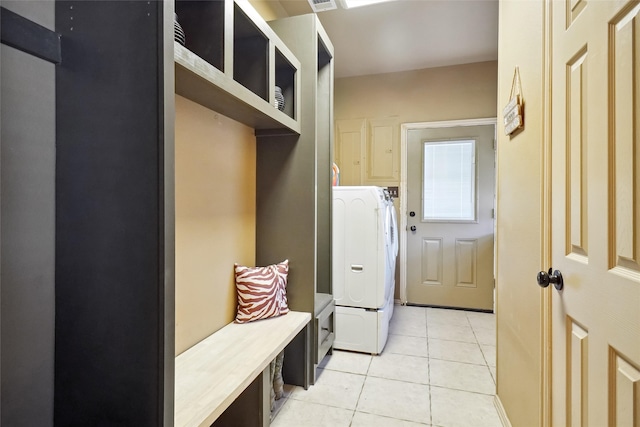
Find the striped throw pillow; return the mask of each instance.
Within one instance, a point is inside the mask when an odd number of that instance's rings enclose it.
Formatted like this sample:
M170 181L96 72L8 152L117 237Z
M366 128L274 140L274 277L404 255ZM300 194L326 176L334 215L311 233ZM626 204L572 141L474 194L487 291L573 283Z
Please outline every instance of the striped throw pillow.
M262 267L248 267L235 264L235 278L238 302L235 323L243 323L278 316L290 312L287 303L286 288L289 265L287 260L280 263Z

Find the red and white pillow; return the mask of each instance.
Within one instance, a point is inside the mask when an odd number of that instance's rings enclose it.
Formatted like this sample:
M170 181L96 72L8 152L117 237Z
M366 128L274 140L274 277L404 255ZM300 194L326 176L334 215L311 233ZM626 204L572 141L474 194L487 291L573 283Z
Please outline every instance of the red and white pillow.
M245 323L256 320L279 316L290 312L287 303L286 289L289 266L288 259L282 262L263 267L248 267L235 264L235 278L238 302L235 323Z

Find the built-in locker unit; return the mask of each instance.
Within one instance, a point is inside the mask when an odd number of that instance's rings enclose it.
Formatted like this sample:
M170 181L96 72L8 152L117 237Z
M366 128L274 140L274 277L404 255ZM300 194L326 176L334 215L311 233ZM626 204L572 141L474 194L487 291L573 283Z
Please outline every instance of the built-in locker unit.
M144 426L170 425L173 418L173 315L174 311L173 164L173 4L169 2L55 1L56 30L62 38L62 60L56 71L56 208L55 425L77 426L114 424Z
M269 25L297 57L302 66L300 88L300 137L281 137L267 133L258 133L257 186L258 213L257 224L257 262L262 265L289 258L290 270L287 291L290 307L295 310L313 313L315 318L309 343L297 343L297 346L307 345L315 356L307 365L310 384L315 382L316 366L325 354L332 350L333 330L331 268L331 166L333 138L333 46L315 14L309 14L270 21ZM296 350L294 345L285 356L285 361Z
M173 74L171 47L173 6L170 2L57 1L53 2L2 1L0 14L2 19L2 215L2 278L2 363L1 424L9 426L170 425L173 418L173 270L172 114Z
M288 295L291 309L317 315L308 333L300 334L286 350L285 381L307 387L315 381L315 365L331 350L334 334L331 276L331 211L330 164L333 133L333 47L314 14L269 26L246 0L176 1L58 1L52 2L2 1L2 92L1 223L2 263L0 282L2 305L0 423L13 426L91 425L172 426L174 421L175 302L175 207L174 156L175 94L254 129L256 140L256 174L255 251L257 266L290 259ZM176 10L188 42L183 46L174 40ZM285 105L280 109L275 87L280 87Z
M269 265L289 259L290 266L287 289L289 307L293 310L313 313L313 299L310 307L296 297L314 288L314 280L306 280L315 274L315 254L304 247L307 239L291 239L291 229L283 231L272 219L279 220L283 209L295 211L294 202L301 193L315 195L315 180L311 181L300 175L296 195L284 194L290 199L282 200L287 184L281 185L281 177L289 173L289 168L300 170L314 169L316 159L299 156L291 159L283 166L281 155L282 147L303 146L297 142L305 138L302 134L302 118L310 114L308 105L301 102L303 94L303 64L282 39L260 16L247 0L200 1L176 0L176 15L186 37L185 46L175 41L176 94L254 129L256 141L255 265ZM299 334L287 348L284 363L285 382L307 388L312 382L311 370L313 365L311 334ZM314 222L315 211L300 210L299 217L304 221ZM281 90L283 103L279 103L275 87Z

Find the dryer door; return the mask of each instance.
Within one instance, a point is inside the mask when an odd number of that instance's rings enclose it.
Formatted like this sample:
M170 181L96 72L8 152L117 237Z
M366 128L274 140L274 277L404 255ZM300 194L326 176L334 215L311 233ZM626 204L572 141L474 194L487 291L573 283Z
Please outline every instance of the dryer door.
M390 199L386 204L385 226L386 246L386 251L388 260L388 264L394 276L395 273L395 267L398 250L398 244L397 223L396 219L395 208L392 201Z
M396 256L397 258L399 248L398 235L398 230L397 219L396 215L395 208L392 201L390 201L389 208L391 215L391 220L390 229L391 237L392 251L391 251L394 261L394 265Z

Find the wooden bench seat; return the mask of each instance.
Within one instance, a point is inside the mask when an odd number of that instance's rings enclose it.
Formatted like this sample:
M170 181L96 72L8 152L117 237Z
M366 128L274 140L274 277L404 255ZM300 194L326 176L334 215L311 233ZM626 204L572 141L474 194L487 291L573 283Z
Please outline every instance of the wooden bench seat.
M252 412L251 416L261 418L255 425L269 426L270 390L269 364L301 331L308 335L308 326L312 314L292 311L285 315L243 324L231 323L176 357L175 364L175 427L211 426L240 395L252 384L257 388L260 402L253 408L244 408L244 412Z

